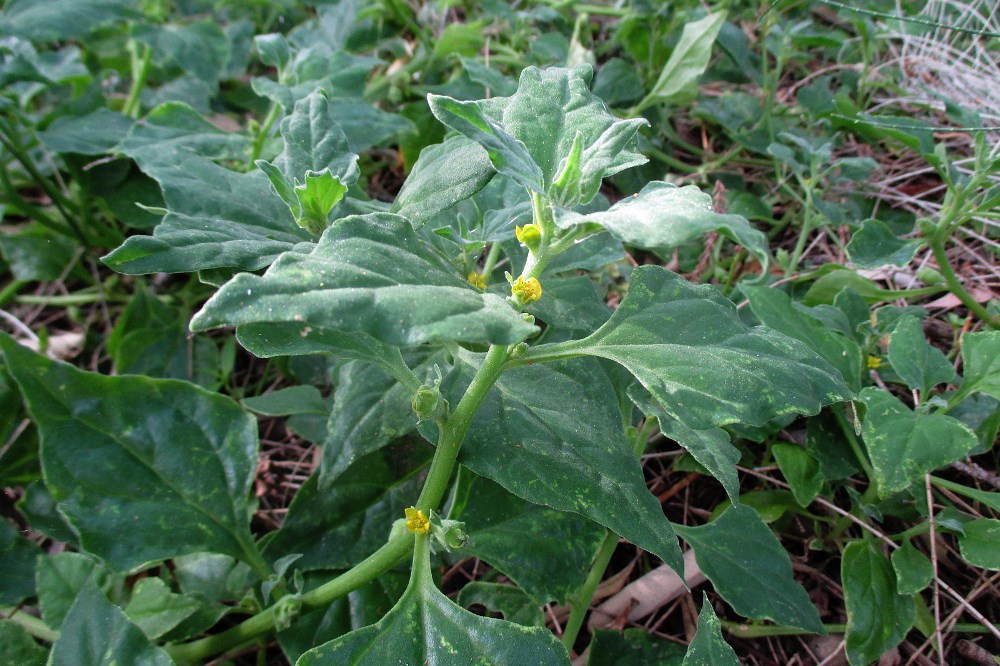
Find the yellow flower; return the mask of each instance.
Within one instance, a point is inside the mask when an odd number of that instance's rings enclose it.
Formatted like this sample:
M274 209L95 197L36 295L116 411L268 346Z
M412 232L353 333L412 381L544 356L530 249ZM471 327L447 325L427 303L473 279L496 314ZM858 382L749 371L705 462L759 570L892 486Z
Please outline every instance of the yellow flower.
M542 287L537 278L531 277L526 280L522 277L518 277L511 287L512 294L523 304L528 304L536 301L540 299L542 295Z
M534 251L538 248L541 238L541 230L538 224L531 223L522 227L517 225L515 229L515 234L518 241L530 250Z
M486 288L486 276L475 272L470 272L467 277L468 282L472 285L478 289L483 290Z
M419 534L424 534L428 532L430 527L430 522L423 512L413 507L409 507L404 510L406 521L405 527L411 532Z
M866 361L867 368L870 370L874 370L880 368L882 364L882 360L877 357L872 355L868 355Z

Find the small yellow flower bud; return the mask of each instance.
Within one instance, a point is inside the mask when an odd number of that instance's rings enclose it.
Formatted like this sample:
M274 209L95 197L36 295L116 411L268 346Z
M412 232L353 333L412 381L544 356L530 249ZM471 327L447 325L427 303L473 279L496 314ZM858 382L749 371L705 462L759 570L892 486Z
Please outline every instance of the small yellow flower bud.
M877 357L872 355L868 355L866 361L867 368L870 370L874 370L880 368L882 364L882 360Z
M413 507L409 507L404 510L406 520L405 527L411 532L418 534L424 534L428 532L430 527L430 522L423 512Z
M533 277L526 280L522 277L518 277L513 283L511 287L511 293L523 304L528 304L536 301L540 299L542 295L542 287L539 281Z
M472 285L478 289L483 290L486 288L487 281L486 280L486 276L475 272L470 272L467 277L468 282Z
M519 226L515 226L515 234L518 241L532 251L536 251L540 243L541 237L541 230L538 224L530 223L523 227Z

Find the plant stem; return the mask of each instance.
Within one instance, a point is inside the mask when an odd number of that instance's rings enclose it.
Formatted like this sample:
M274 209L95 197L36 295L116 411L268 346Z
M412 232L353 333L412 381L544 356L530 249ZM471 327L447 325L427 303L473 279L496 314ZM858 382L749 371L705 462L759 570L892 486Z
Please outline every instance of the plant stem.
M571 601L571 611L562 636L562 642L568 652L571 651L578 636L593 596L616 549L619 539L618 535L611 530L607 530L585 582Z
M251 147L251 154L248 164L252 167L257 159L259 159L270 132L271 128L280 114L281 108L277 103L272 101L267 114L255 137Z
M149 73L151 62L151 49L148 45L138 42L134 39L129 39L127 46L130 56L132 81L128 96L122 108L122 114L130 117L137 118L140 112L140 95Z
M482 274L486 279L488 284L489 277L498 260L501 248L500 243L495 242L491 245L484 262Z
M471 421L482 401L503 370L508 353L506 346L499 345L491 347L457 407L441 428L439 442L421 493L415 506L425 512L437 508L445 495L458 454ZM388 542L350 570L302 596L302 608L306 611L323 607L374 579L406 558L413 548L414 540L412 533L407 532ZM167 651L177 663L201 663L208 657L231 650L273 630L275 625L275 607L273 605L227 631L184 644L168 646Z
M944 243L940 236L936 235L928 239L928 243L933 255L939 266L939 270L950 292L956 296L975 316L991 328L1000 329L1000 318L991 316L987 309L977 302L959 281L950 264L944 247Z
M49 643L54 643L60 636L59 632L50 628L44 621L17 608L3 607L0 610L0 619L8 620L20 626L33 636Z

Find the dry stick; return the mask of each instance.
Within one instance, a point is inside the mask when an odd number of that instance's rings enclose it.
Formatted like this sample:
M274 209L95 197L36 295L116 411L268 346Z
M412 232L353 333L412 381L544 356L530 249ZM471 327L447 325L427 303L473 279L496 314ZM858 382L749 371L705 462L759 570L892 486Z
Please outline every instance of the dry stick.
M934 514L933 493L929 472L925 477L925 489L928 506L928 517L931 559L934 579L933 605L935 624L935 630L933 636L936 640L939 666L945 666L943 652L943 642L941 632L940 589L938 582L938 559L936 537L936 520Z
M970 615L993 635L1000 640L1000 629L984 616L961 595L942 580L935 578L937 585L948 594L966 610ZM871 533L894 549L900 547L883 533L846 511L821 498L817 497L814 501L854 522ZM737 466L739 470L784 488L789 489L790 485L751 469Z

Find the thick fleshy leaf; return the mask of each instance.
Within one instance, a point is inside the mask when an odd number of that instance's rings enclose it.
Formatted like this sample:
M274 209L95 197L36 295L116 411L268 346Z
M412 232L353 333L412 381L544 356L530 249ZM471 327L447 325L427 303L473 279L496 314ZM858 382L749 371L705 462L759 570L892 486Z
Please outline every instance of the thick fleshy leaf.
M588 86L593 72L588 65L576 69L527 67L522 71L517 91L512 96L465 102L434 95L429 96L430 109L440 121L485 147L494 167L530 190L548 195L556 205L568 208L590 201L596 196L603 178L648 161L635 150L637 130L648 122L644 119L619 120L610 113L601 99L591 93Z
M47 148L59 153L74 153L86 155L100 155L109 152L123 140L135 121L128 117L104 107L100 107L90 113L80 116L69 116L60 118L54 122L45 130L38 133L38 137Z
M693 97L698 80L708 67L714 43L723 25L726 16L726 12L716 12L685 25L680 38L648 95L637 106L637 111L656 103L670 103Z
M859 391L861 384L863 359L861 349L857 342L833 330L814 317L807 311L797 308L790 298L779 290L762 287L743 286L742 290L750 301L750 306L753 312L763 324L802 342L811 348L837 369L851 388Z
M184 153L212 159L240 159L251 142L246 135L224 131L204 118L197 110L182 102L168 102L155 107L140 121L133 124L127 136L117 148L117 152L131 157L137 161L144 171L161 163L166 163L175 158L182 158ZM184 192L177 191L172 198L183 201ZM166 191L170 184L161 184Z
M37 545L20 535L18 530L4 520L0 520L0 604L9 605L17 604L29 597L35 596L34 572L36 556L42 552Z
M872 269L888 264L902 266L908 263L924 242L919 239L904 239L897 237L883 221L876 219L868 219L863 221L860 229L854 233L846 249L853 263L859 268Z
M891 335L888 348L888 357L893 369L907 384L910 389L919 391L921 395L925 395L934 386L952 381L956 375L954 368L942 352L928 343L924 334L920 318L914 317L905 317L896 326Z
M959 545L962 556L966 561L975 566L1000 572L1000 521L994 519L984 518L971 521L964 525L964 534L959 536Z
M198 611L202 604L200 600L193 596L173 593L161 578L150 577L138 581L133 588L129 602L124 611L129 620L141 629L149 639L154 640L162 637L183 621Z
M0 336L0 347L40 429L45 480L61 510L79 534L82 548L103 558L115 569L127 570L146 563L196 551L213 551L241 557L254 548L247 520L257 452L256 421L228 399L184 382L131 376L110 377L88 372L35 355L6 336Z
M230 56L230 43L218 21L212 20L203 20L176 24L170 23L159 25L153 22L137 23L132 29L132 36L150 47L153 60L159 67L180 69L186 75L205 83L213 90L222 76Z
M910 540L906 540L891 555L891 563L896 576L898 594L906 595L916 594L924 590L932 580L934 575L933 565L929 559L914 547Z
M718 592L740 614L754 619L767 618L784 625L796 627L815 633L824 633L819 615L805 590L794 580L791 562L786 551L754 509L739 504L729 508L714 521L700 527L674 526L675 531L693 547L699 567Z
M423 467L428 462L428 451L422 447L384 449L359 460L340 476L330 488L321 490L316 475L309 479L296 494L282 527L267 543L264 556L273 561L290 554L302 554L293 566L303 570L328 569L347 569L359 562L385 543L393 522L404 515L404 509L414 504L423 482L418 473L409 474L410 470Z
M300 414L306 414L321 415L329 413L329 407L317 387L310 385L298 385L272 391L258 396L244 398L241 402L244 407L259 414L270 416L284 416Z
M794 444L776 443L771 446L771 451L790 487L797 503L804 508L809 506L814 498L818 495L822 487L824 479L820 469L820 463L809 451L802 447Z
M155 229L153 236L133 235L121 246L101 259L117 272L132 274L159 272L190 272L213 268L233 268L245 270L257 270L268 265L281 253L299 247L304 250L311 247L309 234L295 223L285 204L273 194L266 176L260 171L244 174L230 171L208 160L180 150L161 163L144 163L143 170L160 183L169 212Z
M501 613L505 620L527 626L544 626L545 621L540 603L522 589L513 585L473 581L462 588L456 600L458 604L466 608L476 604L484 606L488 611Z
M356 461L366 455L415 430L417 426L417 418L412 407L415 389L400 384L396 378L382 366L358 361L345 364L339 371L334 401L327 426L327 435L323 442L322 467L320 478L321 486L327 486ZM444 352L429 354L410 354L408 360L415 377L423 384L432 383L435 378L434 366L447 367Z
M578 360L570 363L535 364L506 371L487 395L473 419L459 459L477 474L487 477L519 497L560 510L578 513L604 526L681 571L681 550L658 503L646 488L642 470L621 429L621 417L614 389L597 363ZM462 353L454 370L445 381L444 392L455 405L477 366L475 357ZM434 428L426 423L420 430L427 436Z
M259 161L258 165L264 170L276 191L289 207L297 220L306 216L311 204L314 209L308 218L325 228L326 216L346 191L346 186L355 182L360 174L356 164L358 156L350 151L347 136L335 119L329 98L321 91L316 91L296 103L292 111L281 123L281 134L284 141L283 151L272 163ZM328 193L331 179L341 187L332 191L333 197L317 197L322 193ZM327 205L320 214L320 199ZM325 182L328 186L320 189Z
M0 645L4 646L0 654L0 666L45 666L49 652L36 642L31 635L24 628L12 621L2 620L0 624Z
M38 599L43 619L50 628L59 629L74 601L88 581L105 590L110 583L107 569L94 558L75 552L66 551L48 556L40 556L37 561L35 577L38 590Z
M645 414L656 418L661 432L665 437L673 440L685 449L714 477L721 483L730 499L734 504L738 503L739 491L739 481L735 467L742 455L738 449L732 445L729 434L720 428L714 428L703 430L692 430L667 412L644 391L631 388L628 395Z
M544 628L524 626L501 620L479 616L466 611L442 594L434 584L426 537L418 537L417 550L410 583L399 602L376 624L352 632L307 652L296 662L296 666L336 666L347 664L380 666L391 663L420 664L531 664L541 666L569 664L566 651L551 632Z
M922 479L925 474L961 458L978 443L975 433L955 418L942 414L929 414L922 411L914 412L891 394L876 387L870 387L861 392L858 398L868 406L862 425L863 438L873 466L880 496L884 498L903 490Z
M482 477L476 477L464 491L466 498L461 511L451 517L464 522L469 539L461 551L464 555L479 557L498 569L538 601L563 603L583 585L597 550L605 534L605 529L579 515L557 511L525 501L509 493L500 486Z
M889 560L885 557L876 541L872 539L849 542L842 555L841 566L841 577L848 618L845 636L848 659L853 666L869 664L900 643L913 624L915 617L915 604L910 596L898 594L895 576Z
M652 635L644 629L633 628L619 631L597 629L593 633L593 638L587 651L588 657L587 666L639 666L647 664L655 664L659 666L682 666L686 650L681 645Z
M698 620L698 628L694 639L690 644L681 666L737 666L741 665L734 651L725 641L722 635L720 622L713 609L706 593L703 593L703 601Z
M492 179L496 173L485 150L478 144L462 136L452 136L442 143L424 148L394 202L391 211L409 218L417 229L438 213L482 190Z
M797 413L814 414L825 404L846 399L851 395L836 371L803 344L765 327L749 327L740 321L734 305L710 285L696 286L664 268L643 265L632 273L628 294L608 322L592 335L581 340L535 347L525 356L525 360L591 355L607 358L624 366L639 380L667 412L691 428L701 430L732 423L758 426L780 416Z
M128 621L121 609L109 602L104 593L92 584L86 584L67 615L62 627L60 636L53 646L48 666L104 666L110 664L140 664L151 666L172 666L174 662L165 651L152 645L140 629Z
M286 253L262 276L242 273L228 283L210 299L192 321L192 330L205 330L219 326L273 323L295 323L303 337L331 331L350 334L361 333L391 345L413 345L436 340L513 344L536 331L502 297L481 293L459 276L448 270L414 233L405 218L387 213L342 218L326 231L311 254Z
M586 276L576 276L567 278L543 278L544 297L528 306L524 310L550 326L587 333L594 331L610 317L611 311L597 293L592 280Z
M606 211L587 214L564 214L557 218L557 223L563 228L585 223L599 224L624 243L634 247L653 249L671 249L714 231L741 245L761 262L766 272L770 257L766 235L754 228L743 216L717 213L712 209L712 197L692 185L680 187L662 181L652 181L639 192L623 199Z
M974 391L988 394L995 398L1000 399L1000 331L985 331L983 332L966 334L962 339L962 352L964 380L961 388L963 392L970 393Z
M140 16L137 0L12 0L5 4L0 21L0 34L13 34L35 42L53 41L81 36L96 27L112 21Z

